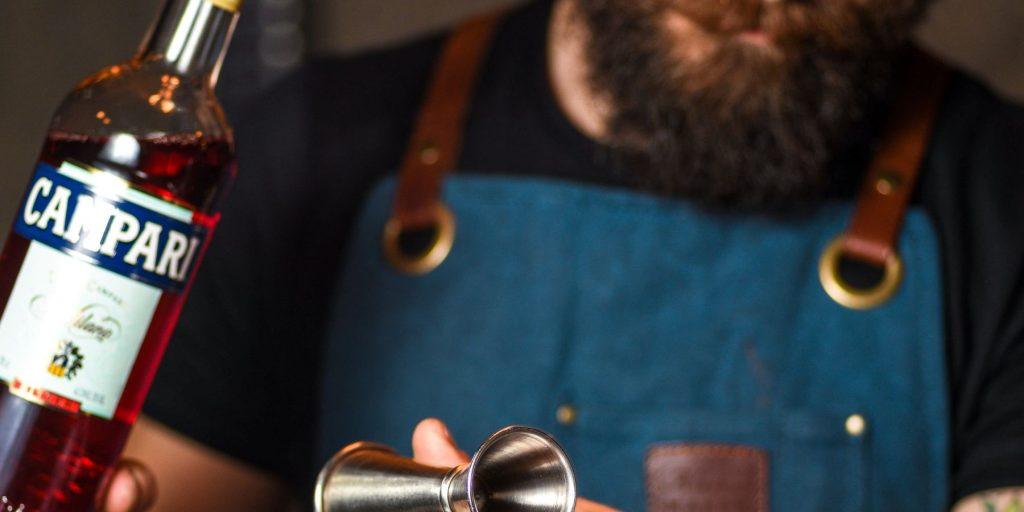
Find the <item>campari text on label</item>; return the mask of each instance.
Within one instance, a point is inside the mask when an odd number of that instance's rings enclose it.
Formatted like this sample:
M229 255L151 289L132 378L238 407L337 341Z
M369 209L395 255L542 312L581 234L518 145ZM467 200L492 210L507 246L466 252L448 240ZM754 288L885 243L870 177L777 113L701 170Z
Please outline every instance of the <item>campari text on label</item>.
M102 172L89 170L66 161L58 170L42 162L38 166L15 228L19 234L57 249L75 253L115 273L141 280L163 289L180 291L188 280L189 272L206 235L204 227L193 223L193 212L132 189L122 182Z

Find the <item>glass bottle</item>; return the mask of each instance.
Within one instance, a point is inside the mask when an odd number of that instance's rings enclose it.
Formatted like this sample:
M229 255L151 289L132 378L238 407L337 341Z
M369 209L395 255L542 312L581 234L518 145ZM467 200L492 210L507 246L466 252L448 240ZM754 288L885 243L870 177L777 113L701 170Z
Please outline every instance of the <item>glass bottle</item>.
M96 496L117 459L145 398L198 266L218 220L218 205L235 173L233 134L213 90L238 14L241 0L167 0L138 53L128 62L106 68L85 79L67 96L54 115L37 165L0 258L0 511L94 511Z

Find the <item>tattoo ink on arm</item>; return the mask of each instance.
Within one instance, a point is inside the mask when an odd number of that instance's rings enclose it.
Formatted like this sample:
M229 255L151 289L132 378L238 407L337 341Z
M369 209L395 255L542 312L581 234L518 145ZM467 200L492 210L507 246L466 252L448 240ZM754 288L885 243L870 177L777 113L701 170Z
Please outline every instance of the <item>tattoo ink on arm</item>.
M952 512L1024 512L1024 488L1007 488L983 492L965 498L955 505Z

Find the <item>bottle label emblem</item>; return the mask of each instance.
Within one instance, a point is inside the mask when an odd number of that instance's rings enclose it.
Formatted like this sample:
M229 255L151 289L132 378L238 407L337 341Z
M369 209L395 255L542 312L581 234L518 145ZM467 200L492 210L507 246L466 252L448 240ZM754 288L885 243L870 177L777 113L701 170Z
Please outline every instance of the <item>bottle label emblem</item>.
M15 394L35 402L71 412L81 412L112 419L163 292L182 293L209 231L206 227L192 221L194 212L131 188L112 175L67 163L57 169L42 162L37 168L13 229L31 242L0 322L0 377Z

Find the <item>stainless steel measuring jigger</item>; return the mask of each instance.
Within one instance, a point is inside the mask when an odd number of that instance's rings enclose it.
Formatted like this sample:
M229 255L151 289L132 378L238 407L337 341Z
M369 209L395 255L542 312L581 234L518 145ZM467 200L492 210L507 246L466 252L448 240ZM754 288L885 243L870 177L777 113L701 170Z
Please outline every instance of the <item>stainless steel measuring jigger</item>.
M398 455L393 449L379 444L361 442L350 445L334 456L325 466L319 476L315 493L316 512L571 512L575 509L576 493L574 473L567 456L552 437L539 430L520 426L509 426L495 433L484 442L468 464L452 468L440 468L423 465Z

